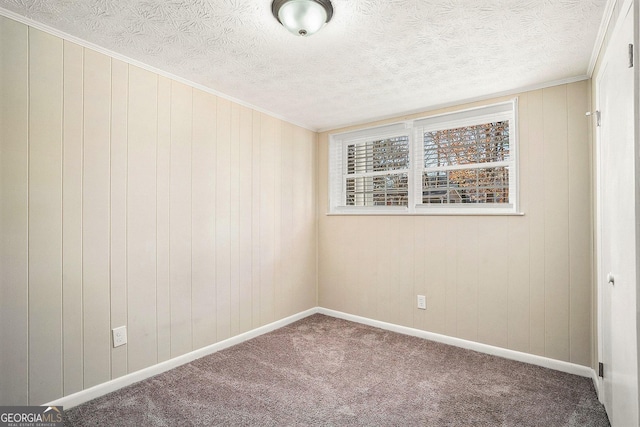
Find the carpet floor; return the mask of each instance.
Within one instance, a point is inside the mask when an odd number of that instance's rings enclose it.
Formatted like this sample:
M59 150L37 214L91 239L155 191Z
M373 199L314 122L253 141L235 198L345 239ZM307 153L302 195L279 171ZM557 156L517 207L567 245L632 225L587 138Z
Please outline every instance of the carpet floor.
M316 314L274 331L161 374L65 411L65 426L237 426L242 425L273 426L610 426L604 408L598 401L591 379L534 366L322 315Z

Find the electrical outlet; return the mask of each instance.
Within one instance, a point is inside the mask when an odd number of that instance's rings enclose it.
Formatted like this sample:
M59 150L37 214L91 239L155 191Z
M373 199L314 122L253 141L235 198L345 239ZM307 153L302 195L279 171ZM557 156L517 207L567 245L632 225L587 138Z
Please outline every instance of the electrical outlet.
M118 347L127 344L127 335L126 326L122 326L117 328L112 329L113 343L113 348Z
M417 298L417 308L425 310L426 308L426 296L422 295L418 295Z

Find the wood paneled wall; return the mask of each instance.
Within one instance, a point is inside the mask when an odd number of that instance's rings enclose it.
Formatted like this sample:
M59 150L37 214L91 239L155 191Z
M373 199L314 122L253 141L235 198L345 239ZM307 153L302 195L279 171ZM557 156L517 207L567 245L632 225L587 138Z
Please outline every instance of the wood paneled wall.
M319 306L379 320L588 366L592 364L592 258L591 143L585 112L589 111L589 81L583 81L518 94L520 199L523 216L347 216L327 215L328 131L319 135ZM505 100L499 99L399 118L403 120ZM417 294L427 295L427 310L416 309Z
M0 385L0 405L40 404L169 359L317 305L375 319L585 365L592 365L592 276L591 142L584 113L589 110L588 81L519 94L520 201L524 216L327 216L328 133L321 134L317 153L314 133L0 16ZM127 324L128 345L112 349L110 329ZM416 294L427 295L427 311L416 309ZM414 118L472 106L479 103L400 118Z
M77 45L0 16L0 257L0 405L44 403L169 359L316 306L316 137L315 133ZM111 327L128 326L128 345L112 349Z

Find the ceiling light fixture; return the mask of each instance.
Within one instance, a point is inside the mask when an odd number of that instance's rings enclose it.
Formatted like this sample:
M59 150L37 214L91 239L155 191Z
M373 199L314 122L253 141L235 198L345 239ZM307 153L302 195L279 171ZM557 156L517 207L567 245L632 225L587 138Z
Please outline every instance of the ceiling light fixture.
M333 8L329 0L274 0L272 4L272 12L275 18L288 30L295 35L304 36L308 36L315 33L331 20L333 13Z

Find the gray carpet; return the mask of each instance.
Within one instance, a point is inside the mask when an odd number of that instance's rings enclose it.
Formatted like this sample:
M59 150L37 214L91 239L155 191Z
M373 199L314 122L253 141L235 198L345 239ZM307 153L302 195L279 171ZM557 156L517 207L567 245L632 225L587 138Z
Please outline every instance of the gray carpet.
M226 426L245 425L268 426L411 426L609 426L607 415L597 399L591 379L585 378L429 341L317 314L277 330L65 411L65 426Z

